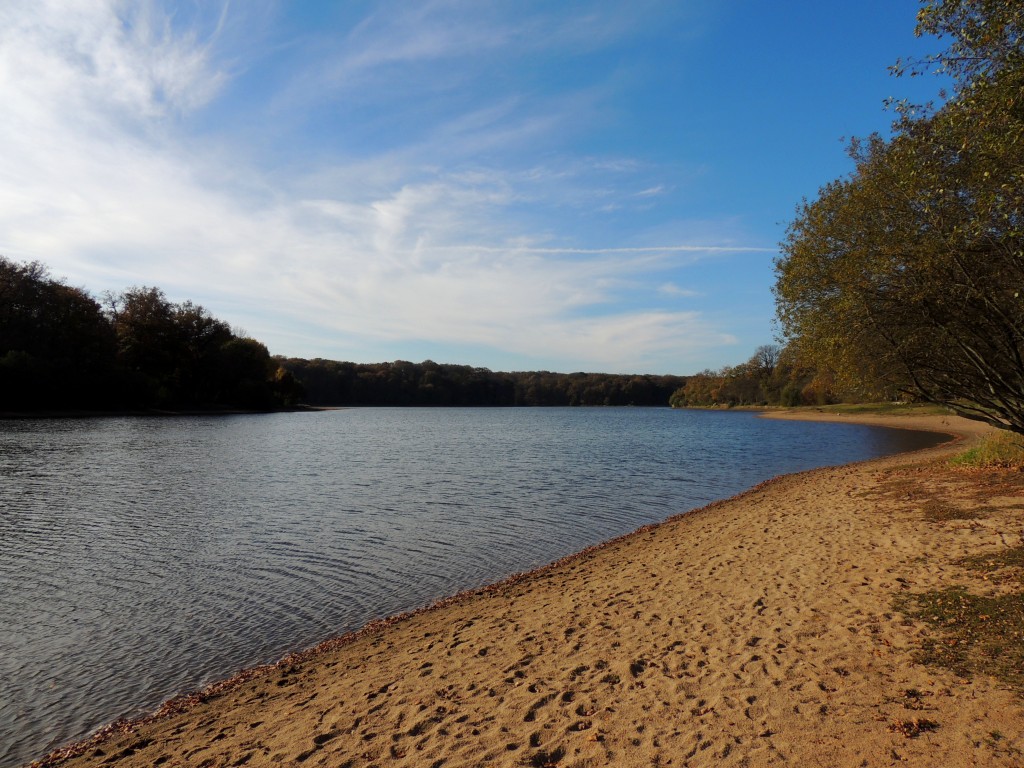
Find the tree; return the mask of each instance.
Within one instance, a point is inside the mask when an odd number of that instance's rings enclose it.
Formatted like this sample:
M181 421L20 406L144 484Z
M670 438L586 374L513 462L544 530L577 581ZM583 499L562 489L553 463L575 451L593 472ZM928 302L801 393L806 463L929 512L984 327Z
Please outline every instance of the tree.
M965 416L1024 434L1024 62L1020 51L1024 6L992 0L950 0L925 4L919 17L919 31L953 35L948 51L930 59L957 78L956 96L936 111L903 108L889 142L877 136L850 145L856 168L850 177L827 184L814 202L803 204L789 230L777 268L776 299L783 330L799 350L843 386L883 392L903 391L948 407Z
M175 349L175 361L172 383L179 400L194 405L222 402L231 385L225 386L223 382L225 347L236 338L228 324L214 317L204 308L189 301L172 306L171 316L175 327L175 331L172 343ZM263 379L267 378L265 363L263 367Z
M759 374L766 378L770 378L774 373L776 367L779 363L783 348L775 344L759 346L755 351L748 365L756 369Z
M51 277L47 269L38 262L19 264L0 256L0 407L16 409L78 407L91 407L107 399L115 351L113 335L97 303L83 290L71 287Z
M175 317L175 308L160 289L153 287L133 287L119 294L105 293L104 298L108 317L116 335L120 362L138 381L139 385L151 390L145 397L167 400L171 397L168 388L180 351L180 346Z
M951 38L950 45L944 50L920 61L898 62L890 69L899 76L908 71L915 76L931 69L952 75L960 88L989 79L1005 68L1019 66L1024 32L1024 10L1018 0L924 0L918 13L917 36L932 35L940 39Z
M270 408L280 403L275 398L274 382L278 380L278 364L272 360L265 345L251 338L231 337L222 344L216 359L219 366L219 383L213 403L252 409Z
M188 301L177 304L170 302L159 288L134 286L120 294L106 294L107 314L117 335L119 360L128 378L129 395L135 406L182 408L235 407L265 409L279 403L275 381L282 384L281 393L294 398L299 390L296 384L277 377L278 364L272 361L265 346L256 340L236 336L227 323L214 317L203 307Z

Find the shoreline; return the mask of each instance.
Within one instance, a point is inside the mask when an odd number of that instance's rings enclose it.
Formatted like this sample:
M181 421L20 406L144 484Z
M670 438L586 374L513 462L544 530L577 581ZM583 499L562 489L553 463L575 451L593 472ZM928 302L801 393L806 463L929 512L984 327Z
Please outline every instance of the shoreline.
M938 414L898 413L884 414L833 412L819 409L808 410L802 409L774 409L761 411L760 415L764 418L783 420L811 421L837 423L849 423L903 429L944 433L959 439L973 439L995 431L995 428L979 421L974 421L952 414Z
M766 658L754 651L771 641L761 624L768 607L779 603L789 626L806 610L799 591L786 594L788 605L762 595L748 605L734 604L723 614L703 580L673 578L672 568L638 562L656 550L687 570L714 576L722 599L735 587L757 591L769 574L763 566L781 557L799 570L813 554L765 526L762 531L775 547L753 566L753 586L727 574L756 542L737 527L768 517L803 517L792 501L812 502L807 487L845 481L856 487L861 476L953 453L965 441L991 428L955 417L885 416L768 412L765 417L851 422L941 432L954 438L936 448L774 477L732 497L672 517L488 586L465 591L417 610L372 622L360 629L171 700L149 716L110 724L89 738L54 751L33 765L150 764L201 761L208 766L297 760L335 764L347 756L352 766L387 762L398 765L435 765L608 764L660 764L682 732L664 730L666 723L698 722L701 736L710 736L730 697L698 671L711 664L688 663L718 643L717 667L750 656L732 674L737 677ZM727 726L737 732L760 719L758 734L699 739L684 765L728 763L734 758L765 765L788 760L795 748L771 746L788 726L776 730L769 720L787 720L782 707L755 703L778 693L784 682L775 679L766 693L746 695L746 712ZM287 700L325 694L346 699L345 716L325 728L327 712L291 710ZM663 607L646 623L651 632L634 632L645 609L627 615L613 606L631 600L639 607L654 601ZM390 745L381 731L364 728L366 720L393 719ZM686 596L695 611L669 618L674 597ZM454 712L478 698L475 718L447 717ZM636 735L658 729L660 736L625 736L618 727L625 717ZM724 637L745 624L744 643L722 643ZM560 727L540 724L555 707L563 716ZM1000 702L1004 710L1016 708L1017 725L1024 721L1017 699ZM651 710L674 705L675 718L659 719ZM800 759L808 764L835 765L834 759L816 763L817 747ZM667 652L649 639L675 637ZM800 644L792 640L774 649L778 656ZM666 681L645 682L659 665ZM675 620L692 622L684 629L664 632ZM406 655L425 660L417 666L399 663ZM845 575L868 566L848 560ZM599 706L596 693L607 694L613 705ZM497 735L482 724L502 719ZM656 578L655 591L643 592L649 577ZM573 661L587 649L591 663ZM562 628L562 643L557 642L551 627ZM225 726L210 737L210 722ZM640 749L647 762L627 757ZM436 636L451 640L435 650ZM414 714L434 714L411 724ZM583 607L587 594L601 598ZM820 691L827 694L831 685L818 681ZM718 621L694 621L690 613ZM476 650L466 658L461 645ZM484 623L493 631L471 628Z

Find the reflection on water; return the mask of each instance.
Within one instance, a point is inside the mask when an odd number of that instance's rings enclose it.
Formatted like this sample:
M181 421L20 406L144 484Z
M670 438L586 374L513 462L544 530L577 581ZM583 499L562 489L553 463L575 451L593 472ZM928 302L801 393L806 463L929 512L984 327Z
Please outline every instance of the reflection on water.
M368 409L260 416L0 421L0 765L18 765L121 716L148 711L170 696L390 615L546 562L648 523L737 492L775 474L935 444L936 436L844 425L767 421L750 414L637 409Z

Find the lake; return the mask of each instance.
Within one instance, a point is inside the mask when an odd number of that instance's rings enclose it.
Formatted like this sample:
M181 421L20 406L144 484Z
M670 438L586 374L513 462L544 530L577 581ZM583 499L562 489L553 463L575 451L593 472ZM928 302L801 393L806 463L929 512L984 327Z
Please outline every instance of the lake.
M676 411L665 408L536 409L362 409L263 415L0 421L0 766L17 766L117 718L149 712L165 699L356 628L371 620L430 604L439 598L532 568L649 523L730 496L774 475L935 445L941 436L852 425L765 420L749 412Z

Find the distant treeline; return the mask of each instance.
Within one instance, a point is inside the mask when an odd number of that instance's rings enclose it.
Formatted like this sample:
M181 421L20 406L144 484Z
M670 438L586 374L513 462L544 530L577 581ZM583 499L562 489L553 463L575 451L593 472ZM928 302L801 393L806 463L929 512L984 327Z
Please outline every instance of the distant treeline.
M192 302L173 303L156 287L134 287L120 293L104 293L100 300L55 278L38 262L18 264L0 256L0 411L125 410L267 410L300 404L343 406L726 406L795 405L838 401L830 382L797 360L790 350L771 345L760 347L748 363L689 376L532 372L502 372L462 365L399 361L367 364L272 357L261 342L233 332L229 325Z
M401 361L367 364L316 359L312 360L277 358L279 365L303 385L307 403L316 405L395 406L667 406L671 394L686 383L687 377L674 376L533 372L494 372L485 368L436 363L430 360L419 363Z
M135 287L118 294L104 293L102 305L86 292L51 277L45 267L37 262L18 264L0 256L0 411L147 409L270 409L295 402L302 393L290 375L279 367L259 341L234 334L229 325L191 302L171 303L158 288Z
M428 360L420 363L401 361L365 364L317 359L312 360L277 358L278 364L303 386L307 403L317 405L378 406L668 406L678 407L795 406L840 402L847 398L812 367L799 362L792 350L774 344L759 347L746 363L688 376L603 374L597 373L499 372L463 365L441 364Z

